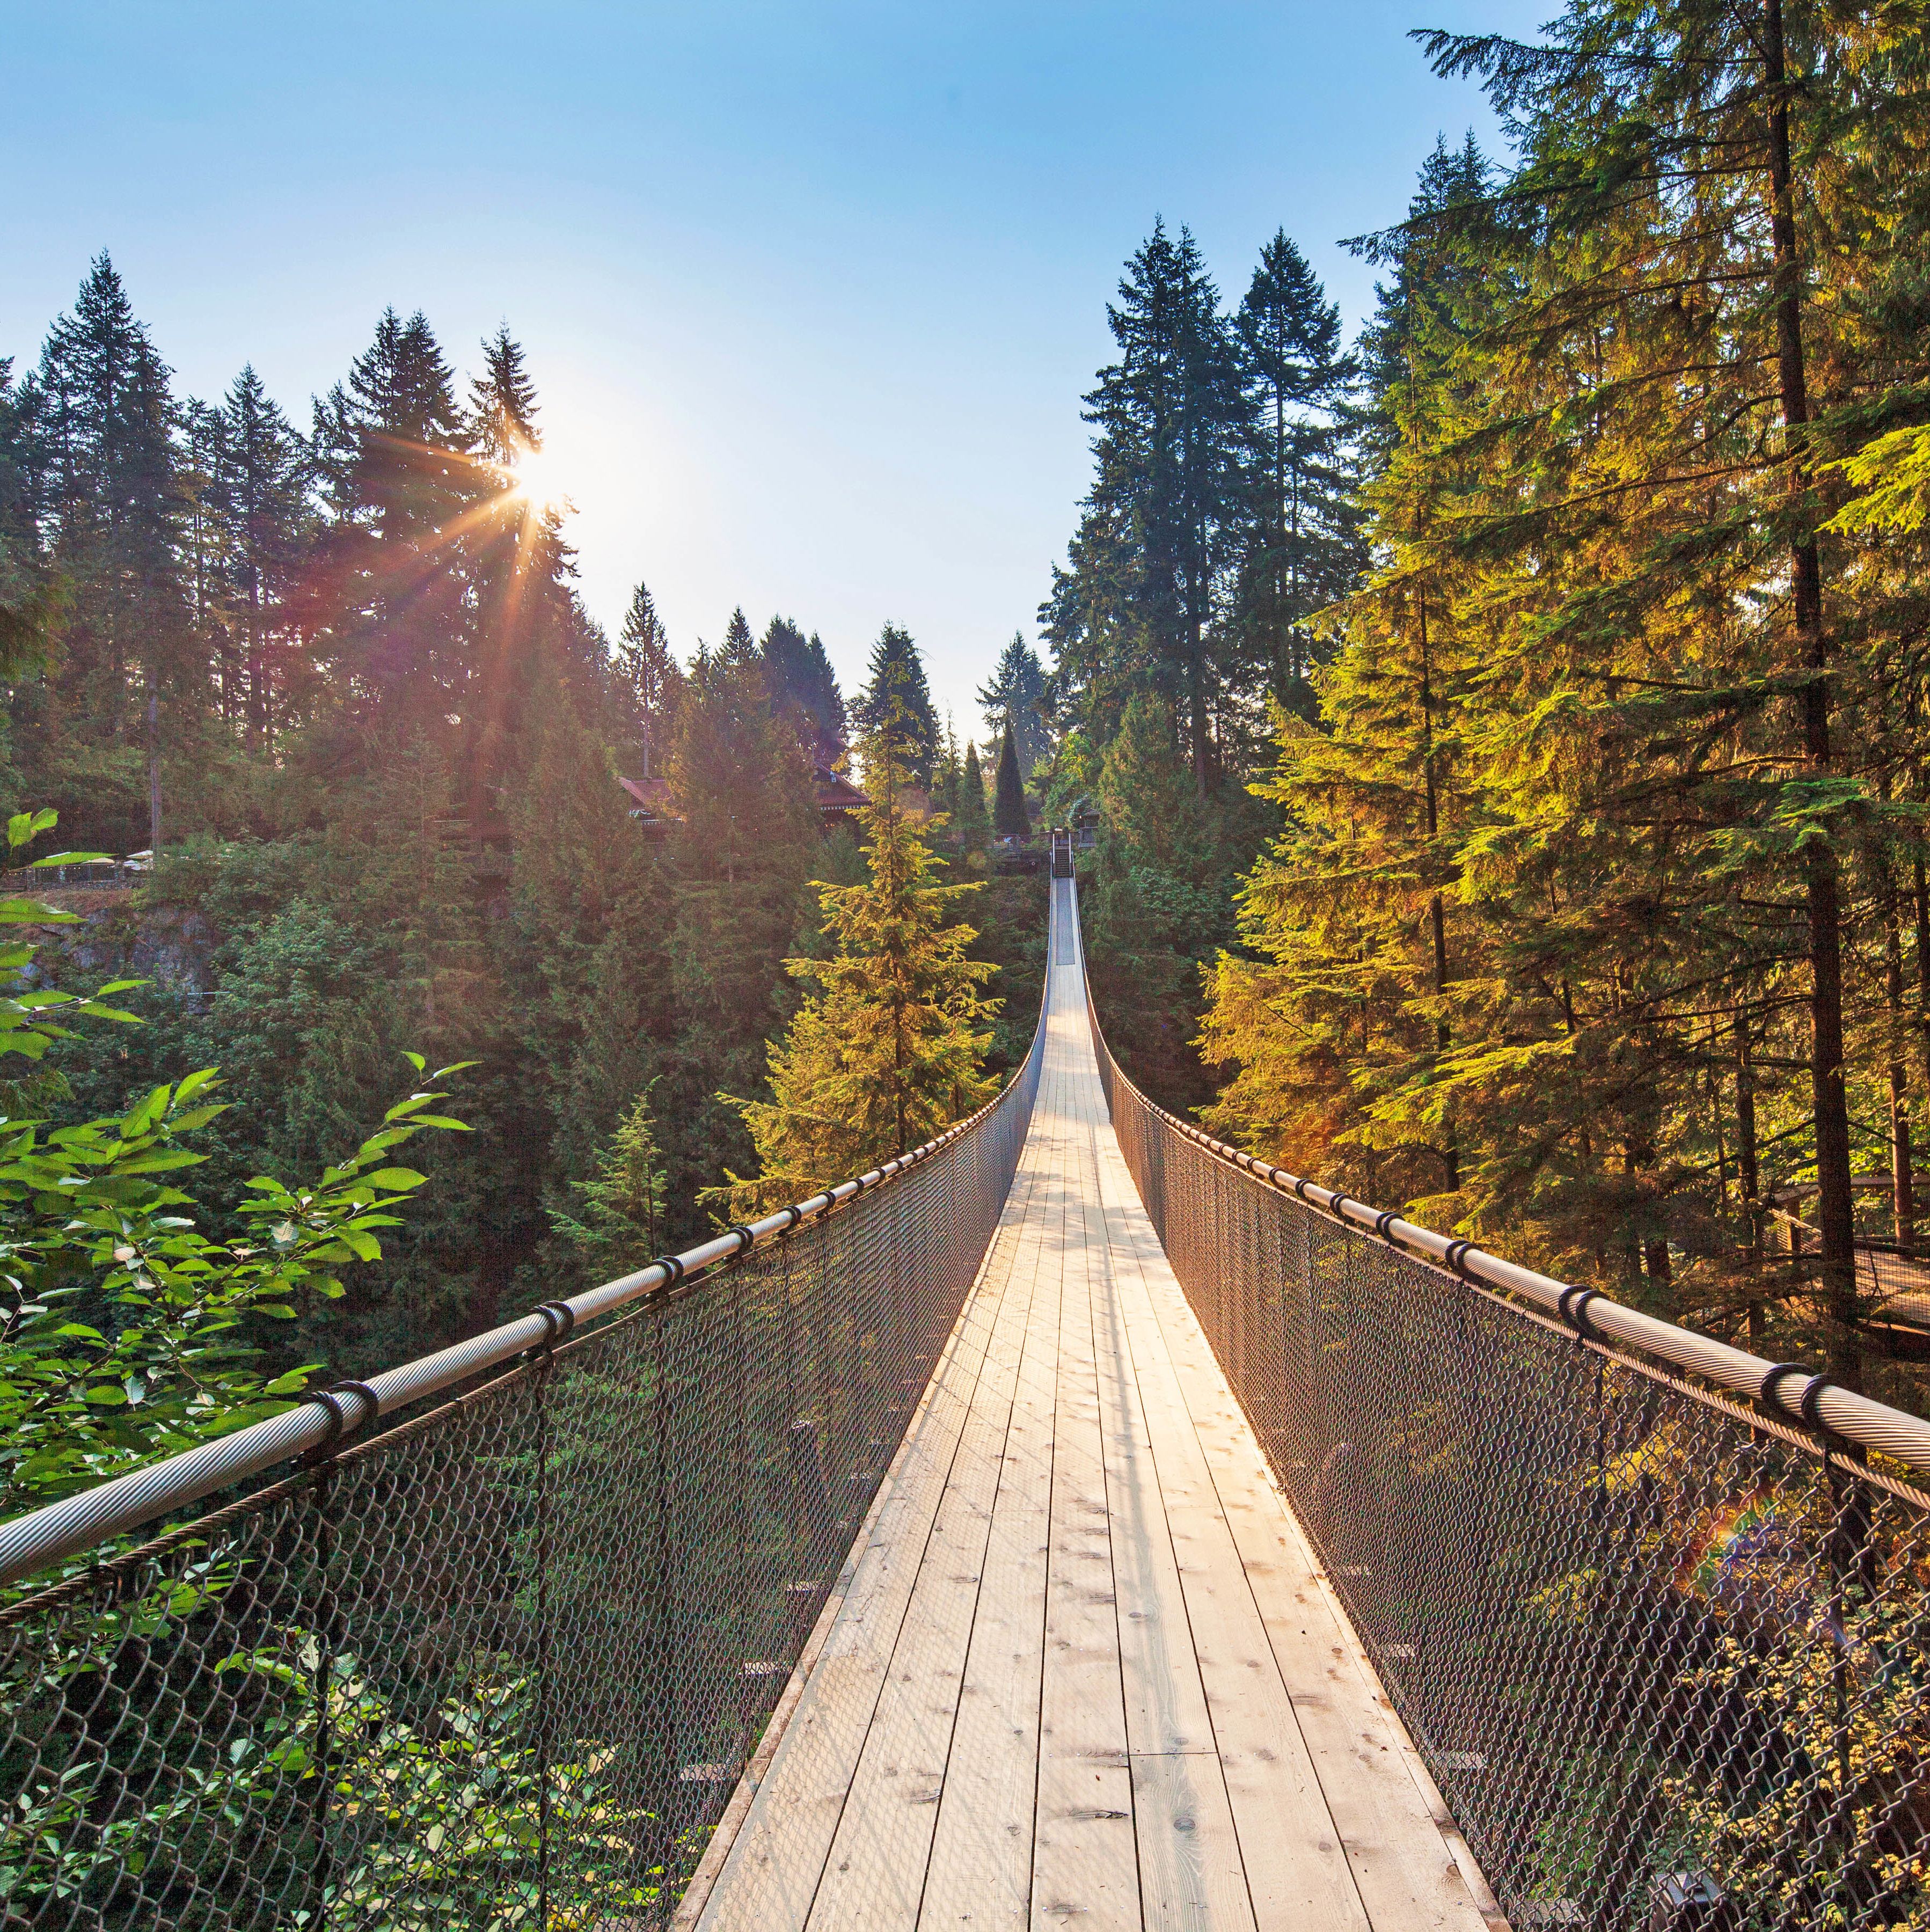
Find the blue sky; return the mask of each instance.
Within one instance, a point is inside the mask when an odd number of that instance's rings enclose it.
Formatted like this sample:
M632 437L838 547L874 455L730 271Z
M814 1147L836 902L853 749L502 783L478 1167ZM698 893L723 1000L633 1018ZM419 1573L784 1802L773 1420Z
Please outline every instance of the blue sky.
M1371 274L1337 242L1397 218L1436 134L1493 129L1474 90L1434 80L1403 34L1415 24L1528 32L1546 8L1515 0L1412 0L958 4L439 4L437 0L239 5L0 0L10 107L0 129L0 352L28 363L97 251L110 250L186 393L216 395L249 359L297 418L366 344L383 306L425 310L459 367L501 320L524 340L543 394L551 455L572 490L584 598L613 629L638 577L650 583L683 652L743 604L756 626L779 610L821 632L848 688L883 620L907 626L926 649L936 696L967 724L974 687L1015 628L1028 634L1088 476L1079 396L1110 350L1103 313L1123 261L1158 215L1192 226L1226 295L1237 299L1262 241L1285 225L1355 324L1372 304Z

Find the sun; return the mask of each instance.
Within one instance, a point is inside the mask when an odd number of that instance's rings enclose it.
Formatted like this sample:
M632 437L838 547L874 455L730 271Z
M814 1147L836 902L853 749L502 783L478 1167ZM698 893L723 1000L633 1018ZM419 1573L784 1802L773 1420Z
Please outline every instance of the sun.
M568 491L555 460L539 449L525 449L505 471L509 494L535 507L545 509L560 510L569 506Z

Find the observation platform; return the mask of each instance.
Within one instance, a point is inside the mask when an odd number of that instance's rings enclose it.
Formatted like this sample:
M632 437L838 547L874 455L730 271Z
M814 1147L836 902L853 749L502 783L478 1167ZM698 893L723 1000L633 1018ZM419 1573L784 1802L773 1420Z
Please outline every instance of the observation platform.
M1045 1062L1028 1140L998 1228L962 1316L764 1742L735 1793L679 1917L710 1932L918 1927L1149 1928L1463 1928L1500 1923L1482 1880L1277 1486L1167 1263L1114 1138L1091 1040L1069 883L1055 880Z

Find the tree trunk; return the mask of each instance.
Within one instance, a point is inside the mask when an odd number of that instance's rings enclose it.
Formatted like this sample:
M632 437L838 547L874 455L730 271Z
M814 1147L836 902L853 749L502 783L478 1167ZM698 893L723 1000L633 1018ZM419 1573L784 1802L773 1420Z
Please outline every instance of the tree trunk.
M146 746L149 778L151 864L158 866L162 836L162 799L159 755L158 686L151 669L146 702Z
M1750 1270L1753 1277L1760 1275L1763 1225L1754 1084L1748 1016L1739 1002L1735 1009L1733 1024L1736 1050L1736 1102L1739 1180L1749 1227ZM1745 1304L1749 1342L1752 1352L1759 1352L1764 1328L1763 1304L1754 1294Z
M1805 863L1808 947L1811 970L1811 1079L1818 1190L1817 1220L1821 1242L1817 1268L1823 1301L1828 1372L1845 1388L1861 1388L1862 1362L1855 1268L1850 1146L1844 1066L1840 880L1837 856L1826 842L1812 841ZM1769 94L1770 200L1778 379L1791 495L1800 500L1809 484L1806 377L1800 326L1801 287L1793 212L1781 0L1765 0L1765 55ZM1801 699L1803 752L1811 776L1823 778L1831 769L1829 652L1823 621L1820 556L1814 536L1802 534L1800 519L1790 553L1793 614L1803 662L1810 672Z
M1913 1178L1905 1042L1904 983L1898 896L1891 872L1886 863L1882 879L1883 892L1886 1000L1889 1011L1887 1072L1890 1130L1894 1238L1901 1254L1909 1257L1913 1251Z
M1425 826L1430 850L1438 835L1438 799L1432 728L1431 671L1424 590L1418 598L1421 658L1421 689L1423 734ZM1438 1002L1443 1001L1448 979L1443 897L1438 890L1431 895L1430 914L1433 960L1433 989ZM1457 1191L1460 1185L1457 1139L1451 1120L1442 1154L1445 1191ZM1437 1016L1436 1027L1437 1052L1445 1057L1450 1044L1450 1030L1444 1010Z

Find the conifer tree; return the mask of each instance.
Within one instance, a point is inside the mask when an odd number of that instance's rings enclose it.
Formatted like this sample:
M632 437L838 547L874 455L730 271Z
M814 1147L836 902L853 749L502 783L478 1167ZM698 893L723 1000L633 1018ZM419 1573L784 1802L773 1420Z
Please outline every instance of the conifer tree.
M1048 754L1049 742L1044 714L1045 678L1040 658L1020 634L1016 632L1001 653L992 678L978 688L979 701L995 740L1010 722L1014 732L1022 776L1028 778Z
M164 365L108 256L95 262L72 310L50 329L37 376L38 488L52 530L54 567L68 584L69 611L51 674L63 710L89 736L142 746L146 770L146 829L149 843L161 836L161 744L164 716L191 736L193 716L205 700L182 579L181 541L185 503L173 435L177 413Z
M888 734L894 760L905 766L912 782L929 788L938 741L938 723L920 653L909 633L889 622L883 628L870 659L866 682L853 712L868 739Z
M1244 615L1263 671L1280 703L1304 712L1310 700L1305 680L1316 646L1307 619L1352 590L1363 560L1352 469L1346 446L1346 407L1357 364L1342 349L1340 314L1283 229L1268 242L1233 325L1255 411L1247 458L1254 523L1241 566Z
M392 308L380 319L372 346L354 362L348 380L317 403L312 444L331 520L320 558L334 651L356 695L374 716L405 728L437 728L445 715L469 716L476 657L470 589L452 532L477 499L502 494L500 477L479 473L470 452L471 428L456 398L453 375L425 317L418 313L405 322Z
M1134 692L1153 692L1173 706L1197 789L1204 797L1222 762L1212 728L1224 674L1218 632L1228 548L1243 519L1241 454L1249 412L1239 358L1214 286L1189 231L1170 236L1162 221L1129 262L1108 320L1120 352L1086 398L1087 419L1096 424L1094 479L1065 571L1055 570L1053 592L1040 621L1058 652L1059 672L1106 740Z
M1015 734L1009 718L1001 734L995 782L993 830L998 838L1024 838L1030 836L1031 824L1016 755Z
M47 622L51 614L51 590L35 515L31 482L32 461L28 446L29 401L12 377L12 358L0 358L0 677L13 678L38 664L45 648Z
M552 1209L550 1217L553 1229L575 1250L587 1277L599 1282L633 1271L665 1250L668 1179L653 1106L653 1081L635 1096L606 1147L599 1150L592 1178L572 1185L583 1199L578 1214Z
M808 640L793 620L774 616L768 625L761 645L774 703L791 715L814 764L833 767L843 753L845 724L845 703L821 639L814 633Z
M909 770L893 754L899 736L887 727L863 745L875 801L858 814L869 877L856 886L818 885L825 926L837 950L830 958L792 958L789 970L817 990L807 994L784 1039L770 1048L770 1101L732 1100L747 1124L761 1164L758 1177L717 1190L736 1214L796 1200L910 1149L983 1103L997 1088L982 1069L995 1005L980 990L996 968L966 956L976 930L947 917L976 884L934 884L938 861L899 800Z
M221 406L211 482L214 505L224 526L222 565L224 598L228 621L239 634L247 742L254 748L268 745L275 725L275 688L293 676L293 602L314 531L308 500L311 470L303 442L250 364L244 367Z
M991 838L991 824L987 812L984 783L976 743L967 742L959 779L955 830L961 848L967 854L984 852Z
M661 764L683 676L646 584L638 583L619 638L615 660L618 684L634 720L642 758L641 778L663 776L656 766Z

